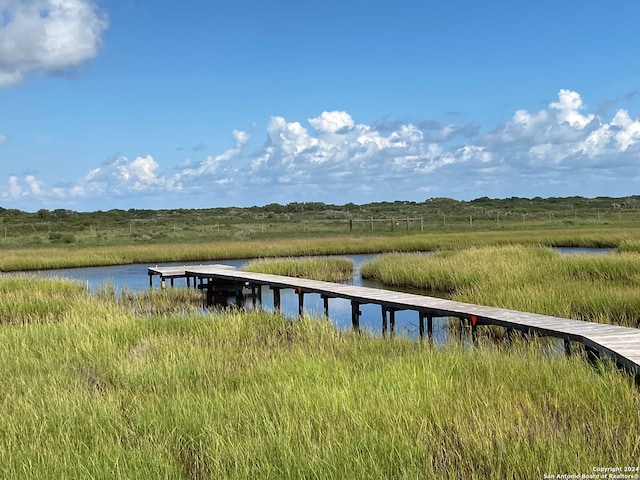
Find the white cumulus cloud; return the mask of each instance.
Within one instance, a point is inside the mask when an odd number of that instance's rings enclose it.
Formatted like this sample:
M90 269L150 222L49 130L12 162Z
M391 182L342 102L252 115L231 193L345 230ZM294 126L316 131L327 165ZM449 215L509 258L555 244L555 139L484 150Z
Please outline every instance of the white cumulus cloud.
M329 112L325 111L318 117L309 119L309 124L320 132L335 133L344 132L353 128L355 124L351 116L346 111L335 111Z
M585 128L595 117L594 113L585 116L580 113L580 111L586 108L583 104L581 96L576 92L564 89L561 89L558 95L559 99L558 102L552 102L549 107L556 110L558 118L561 122L567 122L572 126L578 128Z
M8 180L8 185L6 189L2 191L0 197L6 200L8 199L15 200L27 197L36 197L42 195L44 192L44 183L36 179L36 177L32 175L26 175L22 181L16 176L10 176Z
M108 26L107 16L99 12L93 0L1 0L0 5L0 87L18 84L29 75L37 72L50 73L59 72L71 67L76 67L93 58L97 55L102 39L102 35Z
M75 196L100 195L119 195L140 192L148 192L160 189L165 184L165 179L154 172L160 167L151 155L130 160L123 156L111 160L92 170L68 191Z

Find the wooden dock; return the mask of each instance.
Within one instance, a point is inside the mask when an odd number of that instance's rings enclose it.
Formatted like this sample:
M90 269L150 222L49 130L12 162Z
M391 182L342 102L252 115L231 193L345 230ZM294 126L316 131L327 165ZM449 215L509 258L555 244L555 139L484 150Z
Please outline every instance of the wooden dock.
M274 309L280 309L280 290L291 289L298 295L299 314L304 314L304 294L319 294L323 300L325 315L329 316L329 300L333 298L345 299L351 302L352 325L355 330L359 330L360 304L375 304L381 306L383 335L387 330L388 324L392 332L395 322L395 311L410 310L417 312L420 338L426 334L430 337L433 330L433 319L440 317L455 317L469 324L474 340L477 325L493 325L505 328L509 339L513 331L519 331L529 336L549 336L564 340L565 351L570 354L572 342L583 345L591 358L609 357L618 365L640 378L640 329L596 323L471 304L432 297L374 288L348 285L276 275L240 271L226 265L204 265L177 267L149 267L148 272L152 288L154 276L160 276L163 287L167 279L185 278L189 287L191 280L207 293L207 305L211 305L217 292L224 296L235 296L239 305L245 289L250 289L254 305L261 300L261 286L267 286L273 291Z

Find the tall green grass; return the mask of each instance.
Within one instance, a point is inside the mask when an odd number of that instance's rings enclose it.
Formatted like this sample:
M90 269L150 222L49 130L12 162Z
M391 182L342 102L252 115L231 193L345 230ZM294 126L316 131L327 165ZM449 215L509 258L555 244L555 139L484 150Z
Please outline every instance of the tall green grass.
M388 285L413 287L422 291L446 294L451 298L459 301L598 322L637 326L640 298L637 293L640 286L640 255L633 253L616 253L608 255L563 255L548 248L517 245L498 247L469 248L457 251L439 252L432 256L397 254L382 255L360 267L363 278L374 278Z
M333 282L340 282L353 278L354 270L354 266L353 261L345 257L306 257L304 258L288 258L266 259L254 260L247 263L242 269L251 272L266 273Z
M58 321L62 319L80 303L87 300L89 296L87 289L79 283L65 279L47 279L25 276L10 276L2 275L0 279L0 324L21 324L35 322L41 322Z
M295 321L260 311L205 315L159 316L134 314L104 297L87 302L83 296L56 321L0 326L0 399L3 417L0 427L0 477L5 478L410 478L541 478L545 472L591 472L594 466L632 465L640 452L640 394L628 379L606 364L596 371L578 358L546 357L534 346L518 345L511 349L464 349L456 346L437 348L400 338L386 340L334 330L328 321L307 318Z

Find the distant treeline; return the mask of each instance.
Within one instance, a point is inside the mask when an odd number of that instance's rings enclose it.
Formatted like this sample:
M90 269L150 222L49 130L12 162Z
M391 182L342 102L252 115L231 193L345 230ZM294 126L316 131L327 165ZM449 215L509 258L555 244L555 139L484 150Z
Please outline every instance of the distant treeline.
M81 212L64 209L47 210L41 209L33 213L0 207L0 223L74 221L94 223L105 222L112 224L137 220L153 219L176 220L211 218L226 219L301 218L314 219L342 219L419 216L429 213L437 213L445 215L491 215L497 212L501 215L546 213L574 211L585 212L632 210L640 207L640 196L635 195L626 197L602 197L588 198L577 196L566 197L532 198L513 197L502 199L482 197L469 201L464 201L443 197L431 198L421 202L408 201L378 202L363 204L348 203L343 205L328 204L321 202L292 202L285 205L273 203L262 206L240 207L221 207L201 209L112 209L107 211Z

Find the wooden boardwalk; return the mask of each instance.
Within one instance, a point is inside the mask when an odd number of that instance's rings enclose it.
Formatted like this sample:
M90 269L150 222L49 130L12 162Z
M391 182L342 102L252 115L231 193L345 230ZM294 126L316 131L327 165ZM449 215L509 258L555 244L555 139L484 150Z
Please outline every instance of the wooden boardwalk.
M275 308L280 309L280 289L292 289L298 294L299 314L304 314L304 294L318 294L323 298L325 314L329 314L329 298L339 298L351 301L353 329L359 329L360 305L367 304L381 305L384 333L387 328L387 317L393 329L395 311L410 310L418 312L420 336L431 335L433 317L455 317L468 322L475 339L475 328L480 325L495 325L505 328L509 337L514 330L530 335L549 336L563 339L567 353L571 352L571 342L582 344L593 358L603 355L611 358L617 364L640 377L640 329L589 322L459 302L438 298L374 288L348 285L276 275L240 271L225 265L203 265L179 267L149 267L150 287L154 276L161 276L162 283L166 279L185 278L188 286L191 278L199 282L199 287L208 292L207 298L211 299L217 290L226 295L235 295L237 299L245 288L250 288L255 303L262 286L267 286L273 291Z

